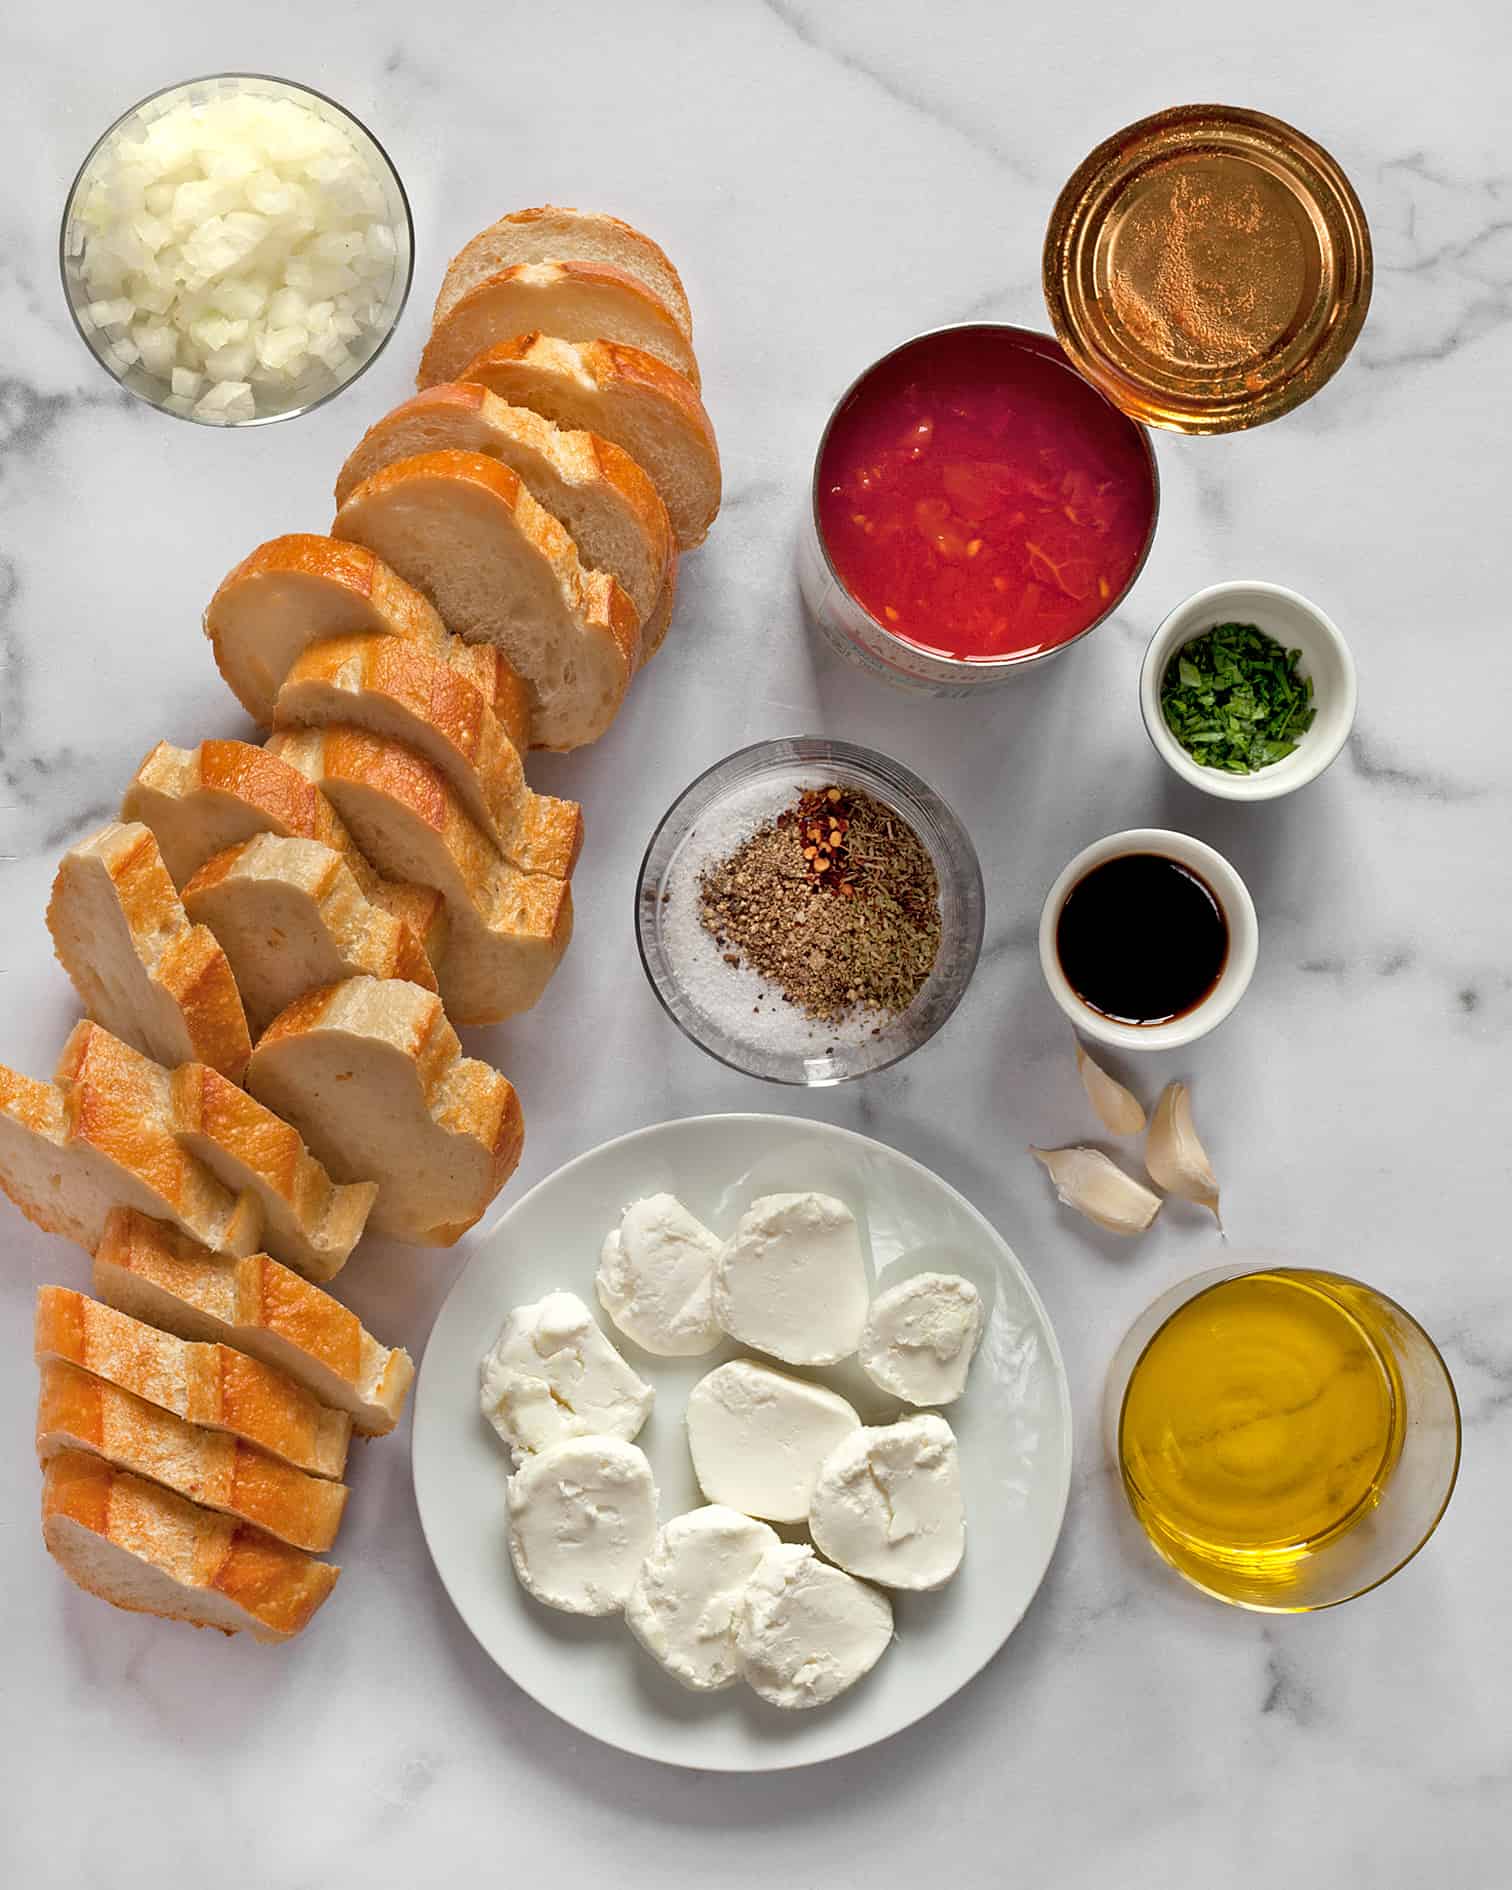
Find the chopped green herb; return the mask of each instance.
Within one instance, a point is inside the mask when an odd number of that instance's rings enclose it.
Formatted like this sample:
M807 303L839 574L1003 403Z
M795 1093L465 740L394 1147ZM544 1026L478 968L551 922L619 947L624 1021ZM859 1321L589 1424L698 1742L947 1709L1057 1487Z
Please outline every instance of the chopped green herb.
M1288 650L1253 624L1223 623L1185 644L1167 665L1160 690L1161 713L1173 735L1202 765L1241 774L1257 771L1288 756L1315 719L1312 681L1298 672L1299 649Z

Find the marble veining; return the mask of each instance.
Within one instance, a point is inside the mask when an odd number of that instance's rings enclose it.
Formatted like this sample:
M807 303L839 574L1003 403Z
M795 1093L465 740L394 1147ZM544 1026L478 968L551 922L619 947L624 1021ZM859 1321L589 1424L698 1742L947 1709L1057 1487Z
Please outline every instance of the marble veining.
M303 1645L271 1651L111 1613L54 1574L37 1538L29 1325L37 1282L86 1283L83 1256L3 1214L0 1533L6 1658L0 1844L7 1882L152 1890L210 1881L265 1890L434 1883L491 1872L565 1887L857 1890L922 1880L973 1890L1195 1890L1276 1880L1303 1890L1505 1890L1512 1801L1512 1637L1504 1630L1512 1535L1512 1300L1508 1253L1512 658L1505 592L1512 330L1512 187L1503 132L1512 24L1489 0L1383 1L1369 15L1281 0L1256 18L1189 0L1138 11L1090 0L1027 11L982 0L668 0L542 8L267 5L235 20L179 0L134 13L84 0L72 10L11 7L0 22L0 134L12 182L0 218L0 1061L46 1074L76 1013L41 917L58 851L105 817L151 744L251 733L210 662L198 616L220 576L263 537L327 524L334 471L360 431L405 393L445 259L503 208L552 200L602 205L650 229L683 268L729 493L709 546L686 561L677 624L609 738L590 753L531 762L537 786L583 800L588 825L574 946L538 1011L467 1045L504 1066L525 1100L527 1153L508 1200L583 1148L652 1120L713 1110L785 1110L873 1133L935 1168L1004 1230L1046 1299L1070 1369L1079 1444L1068 1524L1044 1590L998 1659L947 1708L881 1748L807 1773L748 1779L666 1771L601 1749L529 1702L476 1648L430 1572L410 1489L406 1433L356 1452L339 1592ZM1275 112L1319 136L1359 188L1374 232L1375 301L1354 357L1307 407L1248 436L1157 440L1163 516L1141 580L1108 626L981 714L891 693L860 677L806 633L793 580L793 545L823 415L861 365L920 328L983 315L1044 327L1038 246L1059 183L1104 135L1162 106L1214 97ZM1398 1296L1442 1342L1465 1406L1461 1486L1431 1548L1376 1595L1313 1619L1246 1617L1186 1590L1141 1543L1101 1453L1105 1365L1128 1322L1171 1282L1251 1248L1323 1258ZM158 85L235 64L305 79L353 107L393 152L416 212L416 289L396 342L351 392L304 420L230 437L158 418L112 388L75 336L56 282L56 220L75 167L103 125ZM954 1022L917 1058L841 1093L776 1092L720 1069L681 1039L640 980L630 936L633 873L652 825L692 775L744 743L824 731L896 754L957 806L981 852L989 911L980 971ZM1201 1213L1173 1203L1143 1242L1122 1244L1060 1211L1025 1144L1098 1139L1036 959L1036 916L1047 883L1081 845L1128 824L1186 827L1234 859L1260 909L1261 960L1246 1003L1214 1038L1123 1071L1147 1097L1182 1075L1224 1187L1227 1248ZM1191 590L1241 575L1280 580L1314 597L1345 629L1360 668L1360 722L1336 768L1308 793L1268 807L1229 808L1178 784L1149 749L1137 712L1138 665L1154 625ZM367 1325L418 1350L468 1250L423 1258L379 1241L342 1278Z

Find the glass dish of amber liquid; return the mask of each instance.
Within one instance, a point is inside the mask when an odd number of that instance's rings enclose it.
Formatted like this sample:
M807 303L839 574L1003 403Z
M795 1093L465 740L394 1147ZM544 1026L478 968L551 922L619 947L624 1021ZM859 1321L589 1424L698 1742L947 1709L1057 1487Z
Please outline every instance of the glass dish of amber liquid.
M1255 1258L1188 1279L1158 1299L1127 1333L1111 1368L1105 1411L1109 1445L1131 1510L1157 1552L1190 1583L1223 1601L1266 1612L1303 1612L1335 1605L1375 1588L1404 1566L1431 1537L1452 1495L1460 1458L1460 1417L1454 1386L1440 1353L1423 1328L1393 1300L1361 1282L1321 1268Z

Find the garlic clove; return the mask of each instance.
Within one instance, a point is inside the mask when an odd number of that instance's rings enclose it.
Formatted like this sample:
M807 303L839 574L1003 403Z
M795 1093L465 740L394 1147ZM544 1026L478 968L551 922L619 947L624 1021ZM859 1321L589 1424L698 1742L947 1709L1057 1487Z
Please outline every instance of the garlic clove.
M1115 1235L1132 1236L1148 1229L1162 1206L1160 1197L1124 1171L1098 1150L1081 1146L1050 1150L1033 1147L1028 1152L1047 1169L1060 1201Z
M1145 1165L1151 1178L1169 1193L1210 1210L1222 1233L1218 1182L1194 1127L1188 1086L1174 1081L1164 1090L1156 1106L1146 1142Z
M1087 1053L1079 1038L1076 1042L1077 1067L1092 1108L1104 1126L1112 1135L1129 1136L1142 1132L1146 1125L1146 1112L1133 1093L1102 1069Z

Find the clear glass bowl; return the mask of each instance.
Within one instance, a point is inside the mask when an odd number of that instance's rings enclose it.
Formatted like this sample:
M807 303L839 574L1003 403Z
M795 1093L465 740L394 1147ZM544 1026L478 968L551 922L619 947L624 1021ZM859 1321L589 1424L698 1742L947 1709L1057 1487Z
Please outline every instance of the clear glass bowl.
M384 348L407 302L413 271L413 221L401 179L384 149L360 121L334 101L307 87L267 75L231 72L184 81L154 93L131 108L101 135L83 162L68 194L61 224L59 254L64 292L74 323L95 358L120 386L167 414L204 425L254 426L294 417L323 404L360 376ZM384 190L387 219L395 237L395 254L378 321L350 343L351 360L336 373L317 362L288 389L256 388L259 411L251 419L225 423L166 406L171 384L137 364L122 365L113 351L122 331L98 327L89 314L92 298L82 277L86 232L77 213L101 159L113 152L125 133L140 130L186 100L199 105L215 97L243 94L294 101L345 132Z
M1302 1613L1336 1606L1370 1592L1402 1569L1429 1542L1445 1512L1457 1481L1462 1441L1461 1415L1452 1378L1440 1351L1422 1326L1395 1301L1367 1284L1300 1260L1256 1252L1172 1286L1143 1312L1120 1343L1109 1370L1104 1399L1104 1433L1113 1473L1122 1483L1133 1529L1137 1521L1149 1545L1189 1583L1216 1599L1259 1612ZM1265 1558L1233 1550L1194 1557L1176 1532L1165 1531L1141 1514L1133 1473L1121 1450L1131 1384L1154 1343L1177 1314L1218 1287L1255 1275L1320 1282L1368 1321L1372 1343L1388 1355L1404 1416L1400 1454L1370 1508L1296 1560L1269 1567ZM1240 1410L1234 1414L1235 1433L1258 1430L1255 1417ZM1245 1367L1253 1375L1257 1359L1252 1355ZM1247 1461L1234 1451L1233 1463Z
M981 871L973 844L955 813L925 783L897 762L863 748L817 736L767 741L735 753L700 776L677 798L652 834L636 887L636 932L642 963L654 992L679 1028L708 1054L744 1074L793 1085L832 1086L889 1066L928 1042L955 1010L975 970L983 932L985 904ZM748 832L788 804L799 789L835 784L863 790L896 811L926 846L937 874L942 928L938 954L926 983L906 1010L877 1024L875 1014L849 1025L825 1026L777 1000L746 1024L737 978L756 982L753 972L726 970L714 942L697 923L697 879L703 860L733 851Z

